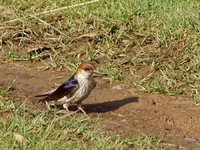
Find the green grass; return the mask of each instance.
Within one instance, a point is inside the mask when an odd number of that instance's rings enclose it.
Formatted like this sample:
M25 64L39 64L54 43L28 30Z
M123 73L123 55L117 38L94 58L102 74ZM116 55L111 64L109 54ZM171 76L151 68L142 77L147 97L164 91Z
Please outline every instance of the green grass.
M2 23L0 33L1 48L0 57L5 60L14 60L39 61L47 68L59 68L66 67L73 71L76 64L82 61L92 62L96 63L103 76L111 81L120 81L130 83L140 90L146 92L157 92L169 95L195 95L195 91L199 89L200 71L200 48L199 44L200 34L200 20L199 16L200 4L198 0L128 0L125 1L115 0L110 1L102 0L97 3L71 8L51 14L40 15L34 16L34 14L66 6L74 5L82 2L86 2L85 0L69 1L41 0L30 1L20 0L0 0L0 5L5 8L0 18ZM27 53L28 50L44 46L52 49L38 53Z
M193 96L193 101L195 105L199 106L200 104L200 89L196 90L195 89Z
M33 149L42 150L49 149L47 150L59 149L100 149L104 150L119 149L129 149L127 148L136 149L165 149L160 139L144 135L134 138L130 138L117 135L111 135L102 131L101 126L101 120L98 118L92 118L83 114L75 114L71 115L67 114L64 115L58 114L58 110L54 109L50 110L35 109L27 106L25 100L23 103L22 101L12 102L7 99L5 95L4 88L0 87L0 91L1 95L0 100L0 115L1 113L0 122L0 149Z

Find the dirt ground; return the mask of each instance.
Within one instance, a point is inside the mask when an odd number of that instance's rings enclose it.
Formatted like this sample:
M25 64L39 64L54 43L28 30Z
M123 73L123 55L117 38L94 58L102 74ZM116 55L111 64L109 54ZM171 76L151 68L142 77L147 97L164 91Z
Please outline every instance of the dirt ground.
M143 94L136 92L130 85L122 84L117 84L111 85L108 81L98 78L98 84L96 88L84 103L84 110L91 116L100 116L102 119L103 129L111 133L119 133L123 135L134 137L143 133L149 135L163 137L163 141L167 144L174 145L175 150L183 146L191 149L196 147L200 140L200 108L193 105L191 98L185 97L166 96L159 94ZM33 96L39 93L50 90L56 87L61 83L68 78L70 74L67 70L55 71L42 69L38 63L4 63L0 62L0 86L8 86L12 81L13 84L9 92L8 97L13 100L28 99L29 104L34 107L42 106Z

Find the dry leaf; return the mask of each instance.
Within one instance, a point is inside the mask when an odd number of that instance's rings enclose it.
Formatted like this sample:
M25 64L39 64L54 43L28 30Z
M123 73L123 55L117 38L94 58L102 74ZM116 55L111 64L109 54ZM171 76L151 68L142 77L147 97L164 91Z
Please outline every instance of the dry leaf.
M47 51L51 50L51 47L36 47L38 48L34 48L27 51L29 52L26 53L33 54L38 53L38 54L42 52L47 50Z
M76 40L82 38L93 38L104 34L102 33L87 33L89 34L85 34L78 37L73 40Z

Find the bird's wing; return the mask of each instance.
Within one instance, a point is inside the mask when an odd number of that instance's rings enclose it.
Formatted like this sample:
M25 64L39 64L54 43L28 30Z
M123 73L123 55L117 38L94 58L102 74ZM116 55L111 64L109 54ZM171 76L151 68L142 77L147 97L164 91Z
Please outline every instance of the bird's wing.
M77 80L74 75L72 76L70 77L72 78L70 78L56 89L52 90L48 92L37 95L35 96L38 97L43 97L54 98L58 99L64 96L65 95L71 94L75 92L78 89L79 85L78 81Z
M53 89L53 90L43 93L42 93L34 96L37 97L43 97L51 95L55 90L56 92L56 89Z

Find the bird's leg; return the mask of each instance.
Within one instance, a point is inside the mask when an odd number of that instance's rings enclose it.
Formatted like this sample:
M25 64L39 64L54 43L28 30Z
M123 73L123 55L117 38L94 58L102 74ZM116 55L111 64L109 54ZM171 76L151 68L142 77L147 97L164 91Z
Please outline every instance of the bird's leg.
M68 106L69 107L68 103L64 103L63 106L64 109L68 112L69 112Z
M58 111L59 114L64 114L69 113L68 105L69 107L68 103L65 103L62 105L64 109Z
M78 109L79 110L83 112L83 113L87 115L87 113L83 110L82 105L82 103L78 103L77 105Z

